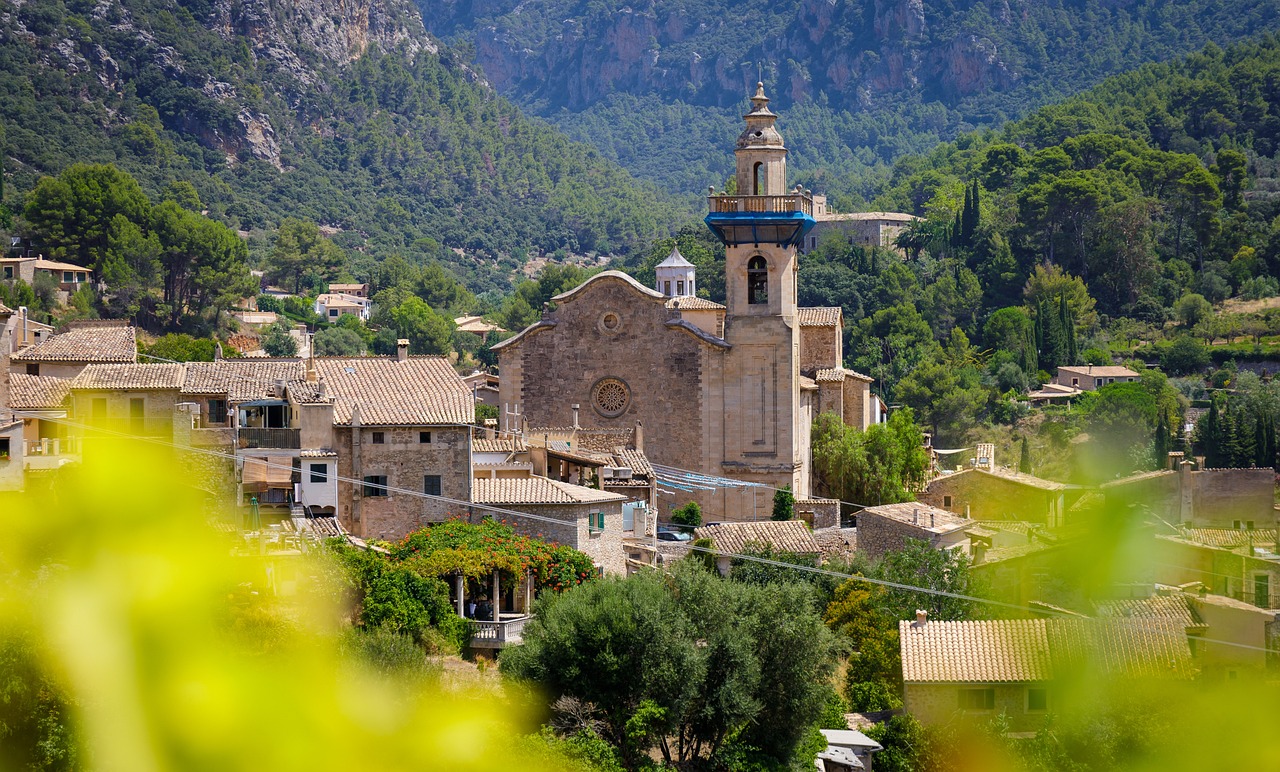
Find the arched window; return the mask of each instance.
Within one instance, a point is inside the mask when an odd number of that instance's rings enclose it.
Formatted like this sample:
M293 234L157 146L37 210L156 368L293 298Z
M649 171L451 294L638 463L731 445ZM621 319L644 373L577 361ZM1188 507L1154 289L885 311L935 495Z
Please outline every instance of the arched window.
M764 256L756 255L749 260L747 268L747 292L749 304L768 304L768 267Z
M753 195L761 195L762 171L763 162L755 162L753 169Z

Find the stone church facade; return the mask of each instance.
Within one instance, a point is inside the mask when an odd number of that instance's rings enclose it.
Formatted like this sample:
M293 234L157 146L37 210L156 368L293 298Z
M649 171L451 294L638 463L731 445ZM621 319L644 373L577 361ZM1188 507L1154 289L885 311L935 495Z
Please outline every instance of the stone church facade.
M516 336L498 345L503 430L573 425L575 418L584 427L619 428L643 425L646 454L654 463L714 476L773 486L790 485L799 500L811 496L810 426L820 412L835 411L850 425L864 428L873 420L868 378L843 368L841 309L797 307L798 248L814 222L812 196L798 188L786 190L786 149L760 86L735 149L739 194L710 195L707 224L726 245L726 305L698 298L693 266L676 252L658 266L656 288L645 287L623 272L605 271L553 299L554 309ZM749 520L769 517L772 493L758 489L719 487L713 490L680 491L664 500L664 508L698 499L707 520Z

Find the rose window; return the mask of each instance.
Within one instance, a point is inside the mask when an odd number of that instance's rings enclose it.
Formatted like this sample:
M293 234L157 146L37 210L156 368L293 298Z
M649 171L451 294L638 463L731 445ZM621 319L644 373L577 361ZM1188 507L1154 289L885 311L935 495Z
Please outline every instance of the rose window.
M616 417L625 412L629 404L629 389L625 383L615 378L605 378L598 382L593 389L593 399L596 410L602 415L608 417Z

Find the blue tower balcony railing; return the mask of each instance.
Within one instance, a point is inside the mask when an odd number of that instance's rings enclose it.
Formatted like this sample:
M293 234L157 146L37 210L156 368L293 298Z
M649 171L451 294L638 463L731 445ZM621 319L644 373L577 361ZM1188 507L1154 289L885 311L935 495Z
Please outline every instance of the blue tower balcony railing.
M706 224L725 245L760 244L776 244L780 246L797 246L802 243L804 236L816 223L812 196L806 192L797 191L786 195L708 195L709 213L705 219Z

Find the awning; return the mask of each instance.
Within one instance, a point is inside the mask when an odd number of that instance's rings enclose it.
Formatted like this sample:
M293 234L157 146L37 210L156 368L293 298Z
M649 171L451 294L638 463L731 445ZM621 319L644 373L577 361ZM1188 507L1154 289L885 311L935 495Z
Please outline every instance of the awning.
M257 485L279 487L291 485L292 473L292 459L288 455L262 458L254 457L247 457L244 462L242 477L242 481L246 486Z
M261 399L251 401L235 403L237 408L252 407L284 406L288 404L286 400L270 399Z

